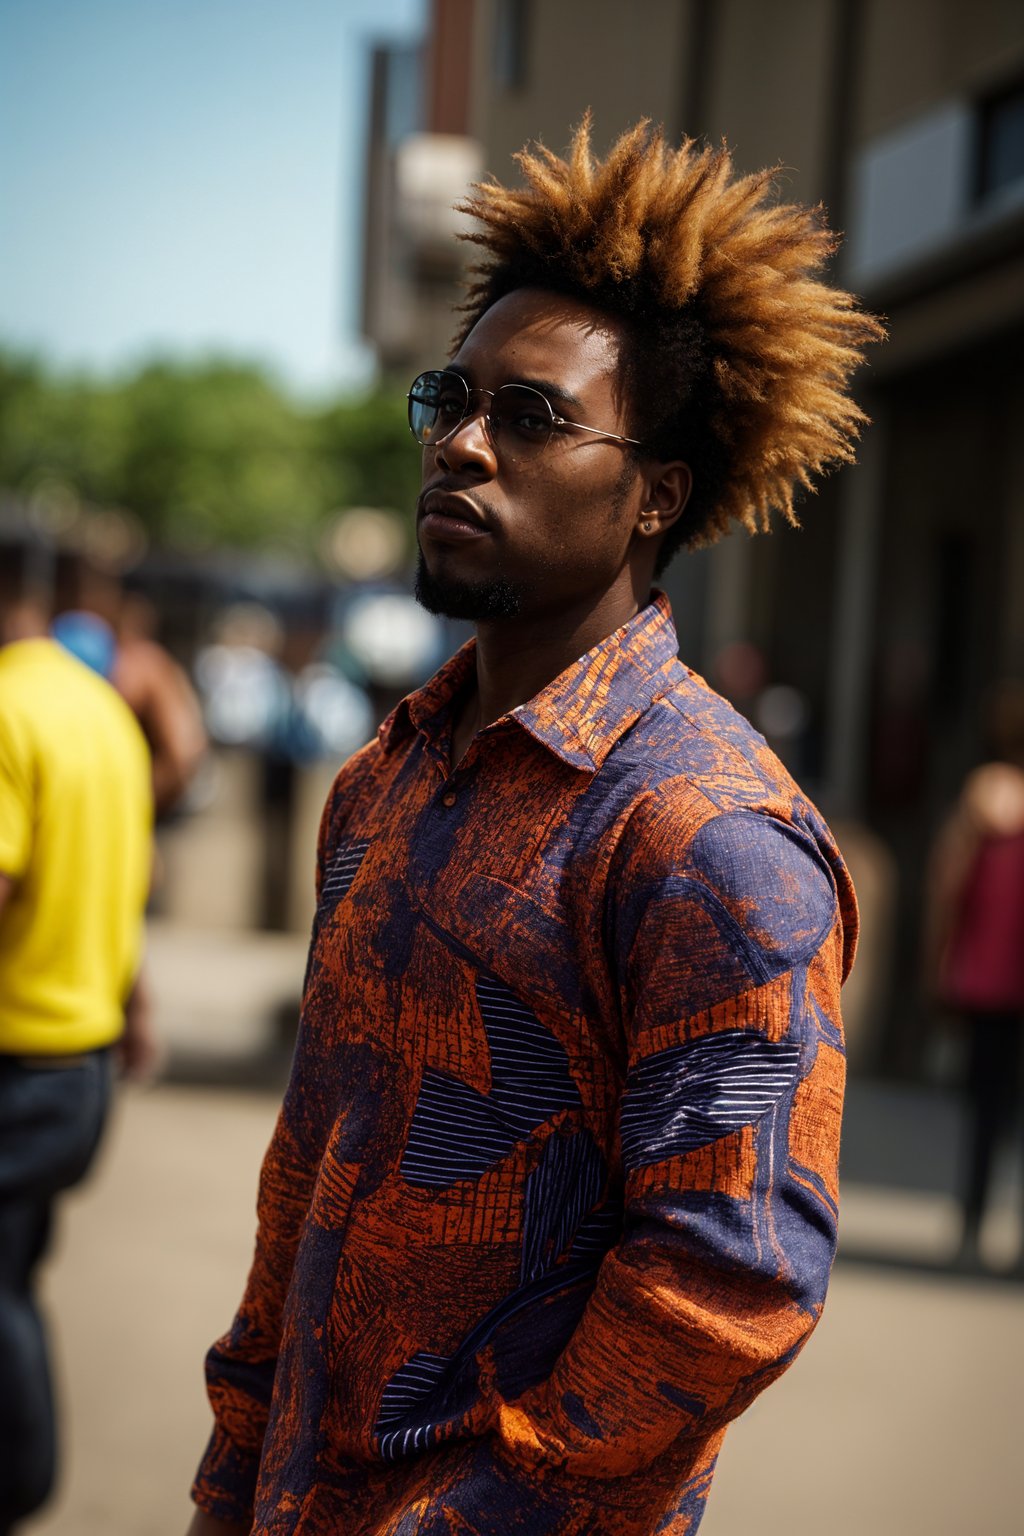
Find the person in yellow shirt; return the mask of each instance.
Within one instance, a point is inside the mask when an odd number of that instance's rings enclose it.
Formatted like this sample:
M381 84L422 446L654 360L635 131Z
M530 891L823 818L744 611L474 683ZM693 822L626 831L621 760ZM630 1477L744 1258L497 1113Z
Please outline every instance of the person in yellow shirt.
M56 1434L45 1334L33 1295L33 1275L45 1249L55 1195L84 1176L98 1144L109 1100L114 1056L131 1075L144 1075L154 1055L141 974L143 919L151 870L153 805L148 748L131 710L108 683L46 635L42 612L25 603L9 608L0 624L0 1447L0 1536L44 1502L55 1478Z

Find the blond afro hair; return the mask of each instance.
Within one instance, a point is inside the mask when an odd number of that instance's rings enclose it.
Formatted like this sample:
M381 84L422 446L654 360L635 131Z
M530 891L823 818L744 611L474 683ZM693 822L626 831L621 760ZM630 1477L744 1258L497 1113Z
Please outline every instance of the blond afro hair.
M565 161L541 145L516 155L526 185L512 188L491 180L477 185L462 207L477 223L465 236L484 253L473 269L458 345L489 306L514 289L533 286L573 296L625 320L630 338L625 383L642 454L662 460L686 459L695 477L687 512L662 545L659 569L682 544L712 543L737 522L752 532L769 530L773 512L795 525L794 494L814 489L813 478L854 457L853 444L866 418L847 390L865 344L884 337L881 322L860 309L855 298L820 279L836 244L821 211L776 200L773 170L735 176L729 151L686 140L675 150L645 120L620 137L603 162L591 153L589 113L575 133Z

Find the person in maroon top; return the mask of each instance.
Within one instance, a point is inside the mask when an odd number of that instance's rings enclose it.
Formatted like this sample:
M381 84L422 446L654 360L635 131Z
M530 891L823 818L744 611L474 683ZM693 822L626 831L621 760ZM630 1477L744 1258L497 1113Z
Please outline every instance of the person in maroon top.
M1024 684L1005 682L995 689L988 708L993 759L972 770L938 839L930 873L929 952L931 980L943 1005L957 1012L966 1026L968 1127L963 1194L963 1226L959 1259L969 1269L980 1263L979 1237L990 1193L996 1152L1000 1139L1013 1131L1019 1105L1021 1064L1024 1053ZM1024 1238L1017 1267L1024 1268Z
M835 1243L843 1061L839 989L853 958L857 910L843 859L822 819L752 727L680 661L668 602L651 584L675 550L793 513L793 490L850 453L862 417L846 392L849 375L879 325L817 276L833 242L815 212L775 202L769 173L736 179L726 151L669 146L641 124L596 163L585 124L566 163L545 152L521 157L526 187L481 186L472 201L483 257L453 358L411 384L409 423L423 450L418 597L431 610L472 619L477 636L395 712L337 776L320 827L317 912L292 1076L261 1178L256 1255L238 1315L206 1359L215 1426L194 1485L193 1536L414 1536L687 1536L698 1528L726 1425L793 1360L821 1314Z

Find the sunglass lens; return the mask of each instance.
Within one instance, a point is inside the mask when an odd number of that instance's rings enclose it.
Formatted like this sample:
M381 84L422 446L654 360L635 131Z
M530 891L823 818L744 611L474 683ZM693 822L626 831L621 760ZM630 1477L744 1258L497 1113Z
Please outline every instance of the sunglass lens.
M490 414L493 431L504 439L516 442L523 446L541 446L546 443L552 431L553 415L551 407L545 396L528 386L505 385L494 394Z
M421 375L416 379L409 393L409 422L414 435L420 443L427 446L442 442L457 426L466 414L469 398L468 388L461 376L446 371L432 370Z
M435 369L419 375L411 386L408 397L408 410L409 424L414 437L422 444L430 444L437 428L441 373Z

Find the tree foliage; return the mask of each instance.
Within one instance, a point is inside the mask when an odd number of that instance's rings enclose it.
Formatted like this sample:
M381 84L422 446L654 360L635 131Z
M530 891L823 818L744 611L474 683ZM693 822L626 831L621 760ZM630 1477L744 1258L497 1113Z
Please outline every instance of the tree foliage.
M113 382L55 374L36 361L0 352L0 489L28 499L42 482L58 482L86 504L124 509L137 516L154 542L169 548L193 549L226 546L313 548L324 523L336 511L353 504L392 507L411 519L419 478L419 455L406 427L404 400L397 393L381 391L359 398L342 398L319 408L298 405L256 367L218 359L196 364L155 360L127 378Z

